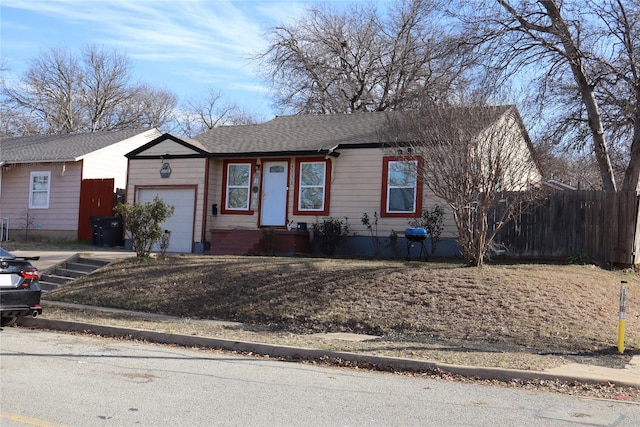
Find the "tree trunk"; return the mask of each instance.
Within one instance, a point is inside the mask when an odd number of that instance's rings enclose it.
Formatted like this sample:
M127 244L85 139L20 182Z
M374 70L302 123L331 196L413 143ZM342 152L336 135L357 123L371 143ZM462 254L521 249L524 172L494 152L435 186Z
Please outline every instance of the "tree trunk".
M635 120L633 134L633 138L630 151L630 158L629 163L626 169L622 189L624 191L635 191L636 193L640 193L640 103L636 105ZM640 94L638 94L637 99L640 99Z
M582 62L582 55L575 43L567 25L560 13L558 6L555 0L539 1L545 8L552 22L554 33L560 38L565 50L565 53L579 90L586 109L593 140L593 147L602 180L603 189L607 191L616 192L616 184L604 133L604 128L595 95L593 86L589 84Z
M611 192L617 191L615 177L611 163L603 127L601 117L592 85L582 86L581 82L576 77L587 113L589 121L589 126L592 133L593 147L602 181L603 190ZM586 78L584 83L586 84Z

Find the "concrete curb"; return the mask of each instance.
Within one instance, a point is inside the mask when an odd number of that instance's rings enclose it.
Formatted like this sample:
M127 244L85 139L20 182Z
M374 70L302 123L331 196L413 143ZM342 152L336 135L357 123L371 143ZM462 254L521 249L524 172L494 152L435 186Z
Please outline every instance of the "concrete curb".
M440 371L463 376L489 380L510 381L521 381L540 380L572 382L591 384L601 384L603 380L585 376L499 368L456 365L410 359L317 349L302 348L278 345L177 334L130 328L115 327L95 324L37 318L24 317L19 319L19 325L32 328L89 333L105 336L127 337L157 343L179 345L189 347L218 348L228 350L280 357L296 360L316 360L327 357L379 368L412 371ZM608 381L616 385L640 388L640 378L636 381L614 380Z

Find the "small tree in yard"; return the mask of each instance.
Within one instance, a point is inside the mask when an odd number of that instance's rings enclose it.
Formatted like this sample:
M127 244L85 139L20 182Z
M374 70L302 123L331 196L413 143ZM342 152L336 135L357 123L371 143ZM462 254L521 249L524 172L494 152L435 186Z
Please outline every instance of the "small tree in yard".
M514 107L466 106L468 107L424 108L404 115L391 123L391 130L403 141L394 148L404 155L406 167L414 168L404 174L417 177L433 194L446 202L452 210L463 257L469 265L482 266L485 256L494 245L494 239L504 225L524 212L539 199L540 193L530 189L531 181L539 180L539 173L527 144L527 138L519 124L521 119Z
M114 212L122 217L126 233L131 240L131 244L138 258L148 257L155 243L161 240L165 230L159 225L164 221L172 216L174 212L174 206L167 205L162 199L156 196L152 202L128 204L120 204L114 208Z
M161 237L159 246L160 248L160 257L163 259L167 258L166 257L166 253L169 247L170 243L171 231L169 230L164 230L164 232Z
M370 219L369 214L365 212L361 218L361 222L367 229L369 231L374 250L374 257L378 257L380 253L380 241L378 235L378 219L379 217L377 212L374 212L373 221Z

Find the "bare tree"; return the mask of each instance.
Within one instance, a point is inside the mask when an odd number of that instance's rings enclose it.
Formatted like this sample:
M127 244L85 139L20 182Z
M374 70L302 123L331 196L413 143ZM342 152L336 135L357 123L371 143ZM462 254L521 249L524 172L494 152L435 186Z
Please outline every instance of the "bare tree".
M602 71L597 73L599 83L596 87L598 98L603 111L603 120L610 137L615 141L625 141L621 144L614 144L611 154L614 171L617 163L624 163L624 157L628 158L621 189L640 192L640 0L609 0L604 8L597 2L590 0L591 8L602 24L601 30L597 33L597 37L613 42L615 52L610 56L595 56L595 68ZM627 156L620 152L627 152Z
M24 115L31 118L36 117L41 124L39 128L41 133L69 133L77 129L80 108L78 91L79 87L79 75L80 69L77 58L73 57L66 49L52 49L33 59L30 68L21 78L21 86L14 88L5 88L5 94L9 105L17 110L22 111Z
M124 123L113 122L113 117L119 117L111 112L122 105L127 103L133 93L129 90L131 67L130 62L124 54L118 52L114 49L109 50L94 45L86 47L82 52L84 66L80 77L82 100L87 115L88 125L92 131L101 130L110 130Z
M538 85L531 85L542 109L551 113L556 121L551 128L557 138L581 149L588 136L598 165L603 188L614 192L618 187L611 155L615 149L629 153L621 189L640 191L640 53L640 2L636 0L575 1L539 0L489 0L469 6L458 2L456 14L464 19L471 44L481 45L489 59L488 64L508 77L513 75L537 81Z
M193 98L187 101L182 109L182 116L177 121L177 126L181 134L188 137L192 137L222 125L232 125L251 124L256 123L256 120L251 114L240 108L237 104L225 101L222 94L219 90L210 89L207 95L199 98Z
M278 106L298 113L340 113L362 111L377 111L412 108L425 99L436 100L447 97L473 62L461 44L442 29L434 0L399 0L390 5L386 13L380 13L371 5L356 4L345 12L336 12L328 6L310 8L300 20L272 28L268 34L270 47L259 56L267 78L273 82Z
M536 158L543 169L543 178L548 181L557 181L574 187L578 189L591 190L597 190L601 189L601 181L597 163L592 152L576 152L566 147L561 147L549 141L545 141L537 143L535 147Z
M0 104L0 137L19 135L31 135L39 133L38 124L30 116L26 116L18 112L3 100ZM0 57L0 87L6 87L5 77L6 73L9 69L6 59Z
M12 86L3 81L3 104L12 114L2 114L3 128L17 135L33 133L46 133L50 134L100 131L153 126L160 127L170 120L177 97L169 91L152 88L148 85L131 82L131 64L126 56L113 49L90 45L83 49L79 56L64 48L53 48L32 59L30 67L17 84Z
M178 100L176 95L169 90L153 87L143 83L140 83L130 90L132 93L128 103L128 107L123 107L123 113L129 111L135 120L129 122L129 127L150 127L160 128L175 120L175 111Z
M510 221L525 211L538 200L539 195L532 188L532 184L540 180L540 174L531 152L528 139L517 111L514 106L489 107L469 107L425 108L404 114L392 122L391 128L404 142L396 147L408 159L421 159L413 164L424 186L451 208L456 226L463 257L471 265L482 266L486 254L494 247L496 234Z

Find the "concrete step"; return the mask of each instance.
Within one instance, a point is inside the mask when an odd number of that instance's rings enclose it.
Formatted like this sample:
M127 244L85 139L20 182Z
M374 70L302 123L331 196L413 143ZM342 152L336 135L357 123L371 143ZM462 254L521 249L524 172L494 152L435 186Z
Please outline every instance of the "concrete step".
M86 264L74 262L72 264L71 262L66 264L65 268L67 268L74 271L85 272L89 272L94 271L96 267Z
M70 262L66 264L64 268L74 271L86 272L87 273L91 272L101 267L106 264L98 265L100 264L90 264L82 262Z
M62 286L62 284L54 283L40 280L39 283L42 291L48 291L57 289L60 286Z
M84 276L89 273L86 271L78 271L70 269L65 266L66 267L60 267L55 269L52 274L57 276L73 278L78 278Z
M96 268L98 268L106 265L110 263L112 261L108 260L101 259L95 258L88 258L78 257L75 261L75 263L90 266Z
M46 291L55 289L87 275L110 263L111 261L91 258L85 258L77 256L40 273L39 282L42 290Z
M52 274L43 274L45 275L41 275L39 279L39 283L42 285L43 282L49 283L57 285L65 284L75 279L71 277Z

